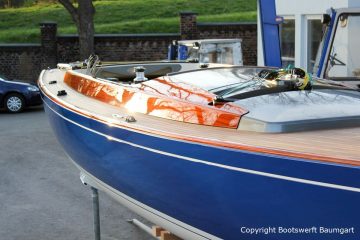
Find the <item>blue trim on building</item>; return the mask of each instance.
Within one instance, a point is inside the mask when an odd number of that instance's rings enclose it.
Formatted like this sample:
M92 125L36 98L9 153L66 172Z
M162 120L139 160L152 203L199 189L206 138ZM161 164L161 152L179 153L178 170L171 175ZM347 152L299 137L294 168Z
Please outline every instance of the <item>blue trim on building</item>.
M264 65L267 66L278 67L282 67L280 42L279 29L278 23L276 20L277 16L276 15L275 0L259 0L259 7L261 23L262 39L263 50L264 56Z

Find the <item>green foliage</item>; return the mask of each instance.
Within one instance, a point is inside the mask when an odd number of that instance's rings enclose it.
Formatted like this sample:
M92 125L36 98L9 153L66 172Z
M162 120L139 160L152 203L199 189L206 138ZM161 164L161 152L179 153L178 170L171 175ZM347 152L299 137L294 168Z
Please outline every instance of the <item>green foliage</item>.
M221 1L213 0L98 0L93 2L96 8L95 21L95 27L96 33L170 33L179 31L179 11L193 11L198 13L198 21L203 22L227 22L250 21L256 21L256 0L225 0ZM26 0L25 4L29 7L0 9L0 42L34 42L39 41L39 23L43 21L53 21L58 23L59 34L76 33L76 28L73 23L69 14L60 4L54 4L52 0ZM34 1L36 4L32 5Z
M46 4L57 3L57 0L0 0L0 8L10 8L23 7L27 7L32 6L38 4Z

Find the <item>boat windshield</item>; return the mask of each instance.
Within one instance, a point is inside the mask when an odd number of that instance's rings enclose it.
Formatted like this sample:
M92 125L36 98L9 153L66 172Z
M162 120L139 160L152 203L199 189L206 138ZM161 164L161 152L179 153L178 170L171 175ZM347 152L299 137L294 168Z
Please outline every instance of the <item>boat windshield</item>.
M301 69L297 68L280 69L274 68L248 67L227 67L225 68L211 68L204 70L192 71L174 74L169 74L170 80L174 82L180 82L190 84L199 87L215 94L219 97L230 101L257 96L267 94L298 90L310 90L316 82L317 88L320 85L327 88L343 86L332 84L328 81L319 81L319 79L312 79L311 75Z
M202 70L198 70L171 74L168 75L173 82L182 82L194 85L202 88L208 91L216 93L224 92L235 88L247 88L257 84L255 80L259 73L263 70L269 68L253 67L226 67L224 68L211 68Z

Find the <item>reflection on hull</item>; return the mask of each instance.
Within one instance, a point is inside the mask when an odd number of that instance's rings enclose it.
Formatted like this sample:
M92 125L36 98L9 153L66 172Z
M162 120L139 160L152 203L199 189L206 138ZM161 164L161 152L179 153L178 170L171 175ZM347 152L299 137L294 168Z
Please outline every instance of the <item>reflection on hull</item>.
M262 234L252 235L242 231L243 227L302 227L339 226L360 228L358 219L360 196L359 167L323 163L301 159L291 158L199 144L151 135L125 128L111 127L101 122L86 117L80 113L76 113L54 102L44 95L45 109L57 137L69 156L83 169L106 189L118 198L127 197L144 207L144 211L137 211L142 215L149 218L157 224L166 224L166 228L181 237L188 239L308 239L329 239L329 237L339 239L355 239L356 235L333 235L317 234L313 235L293 234ZM163 220L152 216L161 215Z

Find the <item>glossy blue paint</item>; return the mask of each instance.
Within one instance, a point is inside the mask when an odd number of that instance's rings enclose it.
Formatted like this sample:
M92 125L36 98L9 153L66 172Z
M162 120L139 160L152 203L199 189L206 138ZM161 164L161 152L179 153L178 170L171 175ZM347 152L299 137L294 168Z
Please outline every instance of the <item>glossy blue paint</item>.
M186 60L188 57L188 47L185 45L179 45L177 51L178 49L178 55L177 53L178 59L179 60Z
M276 15L275 0L259 0L259 7L262 36L262 40L264 57L264 66L282 67L281 55L280 40L278 23L277 19L280 19Z
M215 163L295 177L355 187L359 187L360 169L355 167L309 161L301 159L289 158L197 144L173 139L162 138L115 127L111 127L95 120L87 118L64 108L44 96L46 112L57 137L69 156L78 164L97 178L123 193L155 209L190 225L224 239L358 239L359 235L289 234L252 235L241 232L241 227L352 227L360 229L358 218L360 210L360 193L317 186L245 173L189 161L172 156L168 156L112 140L88 130L86 128L132 143L162 151ZM80 127L70 121L75 122L85 127Z

